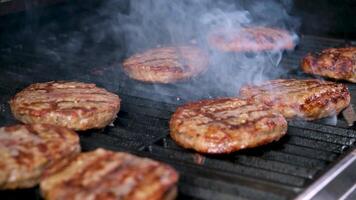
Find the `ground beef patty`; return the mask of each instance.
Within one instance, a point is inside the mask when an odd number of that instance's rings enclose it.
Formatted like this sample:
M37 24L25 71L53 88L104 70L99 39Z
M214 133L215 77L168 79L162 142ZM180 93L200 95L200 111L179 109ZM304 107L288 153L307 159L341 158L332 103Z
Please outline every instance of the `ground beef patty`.
M39 183L40 177L46 168L50 167L65 158L73 157L80 151L79 138L75 132L65 128L51 125L39 124L34 124L32 125L16 125L0 128L0 189L4 189L27 188L32 187Z
M170 120L170 135L178 144L186 148L193 149L199 152L216 154L221 153L230 153L241 149L259 146L280 139L286 133L287 127L287 123L283 116L262 104L254 104L247 101L236 98L224 98L220 99L204 100L187 104L178 108Z
M184 80L197 75L201 73L207 69L208 63L208 59L204 52L197 47L191 46L179 46L175 47L166 47L160 48L150 49L142 53L135 54L127 59L123 62L123 68L126 73L130 77L134 79L146 82L159 83L168 83L175 82L180 80Z
M211 47L215 48L222 51L231 52L244 52L267 51L276 50L293 49L295 45L291 34L285 30L265 27L250 27L248 28L243 28L236 30L220 30L212 32L208 36L208 41Z
M346 48L332 48L326 49L319 53L314 54L310 53L302 60L301 66L302 70L306 73L318 75L327 77L335 79L339 79L346 80L351 82L356 83L356 47L350 47Z
M102 128L109 124L115 119L120 107L120 100L118 96L105 90L106 89L98 88L95 84L91 84L76 82L53 81L51 82L33 84L21 91L12 98L9 103L13 114L16 118L24 123L44 123L58 125L77 130L85 130L93 128Z
M82 153L75 158L66 166L53 171L44 176L40 184L41 192L45 199L51 200L84 199L102 200L115 199L124 199L147 200L174 199L176 195L176 183L178 179L178 174L174 169L167 165L146 158L142 158L126 153L118 152L114 152L102 149L98 149L91 152Z
M350 94L346 86L342 84L338 84L331 82L314 79L303 80L289 79L279 79L265 82L259 85L249 85L243 86L240 90L240 95L242 98L249 99L252 101L266 104L282 114L287 118L299 117L308 120L313 120L337 114L350 104Z

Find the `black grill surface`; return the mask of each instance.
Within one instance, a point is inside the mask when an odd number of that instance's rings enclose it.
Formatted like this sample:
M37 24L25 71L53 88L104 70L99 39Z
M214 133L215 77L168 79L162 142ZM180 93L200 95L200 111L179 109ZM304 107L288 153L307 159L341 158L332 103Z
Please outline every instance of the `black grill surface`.
M54 80L74 80L94 83L118 94L122 99L122 107L116 120L113 125L100 130L88 131L80 134L82 147L85 152L100 147L120 151L127 151L138 155L150 157L171 164L180 172L179 191L179 199L291 199L301 192L326 171L349 151L355 147L356 132L354 126L350 128L342 117L338 116L336 124L332 124L336 120L331 118L312 122L298 121L289 121L288 134L279 141L262 147L240 151L229 155L203 155L178 147L169 136L168 122L176 107L188 101L199 99L224 96L233 94L217 90L213 85L209 85L209 79L203 76L182 83L163 85L154 85L141 83L130 79L122 72L120 64L124 56L118 52L123 49L112 47L108 43L105 51L92 48L74 55L60 49L53 52L37 52L22 42L15 44L3 41L0 50L0 126L17 123L10 113L7 101L17 92L32 83ZM316 51L329 47L346 46L346 41L302 35L295 51L285 53L279 67L289 69L284 78L299 77L308 77L298 70L299 60L309 52ZM24 190L6 191L0 193L1 199L41 199L37 188ZM352 95L352 101L355 106L356 85L346 83ZM43 38L43 42L47 44L54 42L49 38ZM201 88L198 92L191 88Z

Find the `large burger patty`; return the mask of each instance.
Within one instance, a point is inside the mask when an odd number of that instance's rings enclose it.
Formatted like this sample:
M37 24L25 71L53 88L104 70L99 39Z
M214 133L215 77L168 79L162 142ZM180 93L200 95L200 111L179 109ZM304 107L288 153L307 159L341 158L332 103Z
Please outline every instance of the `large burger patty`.
M314 79L303 80L289 79L280 79L276 80L268 81L259 85L251 85L243 86L240 91L240 95L242 98L249 99L253 101L266 104L281 113L287 118L300 117L309 120L313 120L338 114L342 110L350 104L350 94L346 86L342 84L338 84L331 82Z
M132 78L138 80L146 82L159 83L166 83L175 82L180 80L184 80L197 75L201 73L207 69L208 63L208 59L206 55L199 48L192 46L179 46L175 47L166 47L162 48L150 49L142 53L139 53L132 56L124 61L123 66L124 71Z
M221 98L223 99L204 100L187 104L177 109L170 121L170 135L178 144L186 148L193 149L199 152L216 154L219 153L228 153L236 151L240 149L255 147L261 145L280 139L286 133L287 127L287 122L281 114L275 112L267 106L251 103L247 101L236 98Z
M120 100L118 96L105 90L106 89L98 88L95 84L91 84L76 82L65 82L61 81L57 82L50 82L33 84L23 90L14 96L9 103L13 114L16 118L24 123L44 123L58 125L77 130L85 130L93 128L102 128L109 124L115 119L120 107Z
M63 159L73 157L80 151L79 138L75 132L65 128L51 125L37 124L31 125L16 125L0 128L0 188L4 189L27 188L32 187L39 183L40 177L43 173L45 169L54 165Z
M319 53L314 54L310 53L302 60L301 67L306 73L319 75L335 79L347 80L351 82L356 83L356 47L349 47L347 48L332 48L326 49Z
M142 158L126 153L118 152L114 152L102 149L98 149L92 152L82 153L73 159L68 165L63 168L55 169L51 169L52 173L48 173L43 178L40 184L41 194L47 199L65 200L70 199L90 199L97 200L120 199L150 200L169 199L173 199L176 195L176 183L178 179L178 174L174 169L167 165L146 158Z
M247 28L243 28L236 30L222 30L214 31L208 35L208 41L211 47L215 48L222 51L231 52L244 52L267 51L276 50L291 49L295 46L292 35L288 32L284 30L280 29L271 28L265 27L251 27Z

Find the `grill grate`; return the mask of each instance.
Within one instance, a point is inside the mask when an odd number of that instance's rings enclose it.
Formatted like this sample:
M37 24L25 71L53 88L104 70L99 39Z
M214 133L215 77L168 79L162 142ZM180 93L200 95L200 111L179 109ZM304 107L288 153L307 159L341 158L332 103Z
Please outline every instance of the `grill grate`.
M329 125L330 119L309 122L301 121L290 121L287 135L277 142L258 148L245 150L228 155L201 155L177 146L169 137L168 121L177 106L196 99L222 96L227 95L213 87L204 87L198 92L191 89L207 83L203 76L185 83L180 83L173 85L152 85L140 83L129 79L120 69L119 60L111 59L113 54L99 56L95 59L85 55L61 62L54 61L44 54L34 54L24 48L15 47L0 48L1 67L0 92L0 126L7 125L17 122L11 116L7 102L11 96L30 83L35 82L64 79L93 82L119 94L122 99L122 107L118 117L113 125L101 130L88 131L80 135L82 146L85 151L100 147L121 151L126 151L160 160L173 165L181 174L179 185L179 199L234 199L238 197L242 199L290 199L296 196L320 176L350 149L355 148L356 132L354 127L349 128L340 116L336 125ZM307 52L319 50L327 47L344 45L344 41L310 36L303 36L295 52L286 52L280 66L291 68L286 77L308 77L297 69L300 60ZM2 199L12 199L24 197L34 199L40 199L38 188L33 189L1 192ZM353 96L352 101L355 106L356 85L347 84ZM63 60L68 56L65 52L60 53Z

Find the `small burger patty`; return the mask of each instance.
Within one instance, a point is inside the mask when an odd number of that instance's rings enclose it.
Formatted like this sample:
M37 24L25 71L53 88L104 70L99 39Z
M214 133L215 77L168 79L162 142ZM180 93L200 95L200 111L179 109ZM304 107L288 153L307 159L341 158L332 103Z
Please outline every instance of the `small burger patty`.
M120 107L120 100L118 96L105 90L106 89L98 88L95 84L91 84L76 82L53 81L51 82L32 84L14 96L10 101L11 110L16 119L17 119L24 123L43 123L63 126L75 130L85 130L93 128L102 128L109 124L115 119Z
M132 56L125 60L123 64L123 68L126 73L130 77L134 79L146 82L159 83L169 83L187 79L195 76L201 73L207 69L208 63L208 59L204 52L198 48L193 46L179 46L175 47L169 47L150 49L142 53L136 54Z
M306 73L318 75L336 79L346 80L351 82L356 83L356 47L350 47L346 48L332 48L326 49L319 53L314 54L310 53L302 60L301 66L302 70Z
M0 128L0 188L4 189L27 188L32 187L39 183L41 176L46 168L48 168L65 158L73 157L80 152L79 138L75 132L65 128L51 125L39 124L34 124L32 125L16 125Z
M280 139L287 132L287 123L284 117L280 114L275 112L267 106L262 104L256 104L236 98L223 98L221 99L204 100L184 105L178 108L170 120L170 135L177 143L185 148L192 149L204 153L218 154L234 152L241 149L254 147L269 143Z
M250 27L248 28L242 28L238 30L221 30L213 32L208 36L208 41L211 47L215 48L222 51L231 52L248 52L265 51L276 50L293 49L295 45L291 34L285 30L265 27Z
M342 84L338 84L331 82L314 79L303 80L289 79L280 79L276 80L268 81L259 85L251 85L243 86L240 91L241 98L249 99L255 102L263 103L271 107L282 114L287 118L292 118L296 117L303 118L307 120L312 120L330 116L337 114L350 104L350 94L346 86Z
M126 153L118 152L114 152L102 149L97 150L81 154L74 158L69 164L62 168L55 170L51 168L52 172L45 175L40 184L41 193L45 199L67 200L68 199L91 199L96 200L119 199L151 200L168 199L173 199L176 195L176 187L175 185L178 180L178 174L174 169L167 165L146 158L142 158Z

